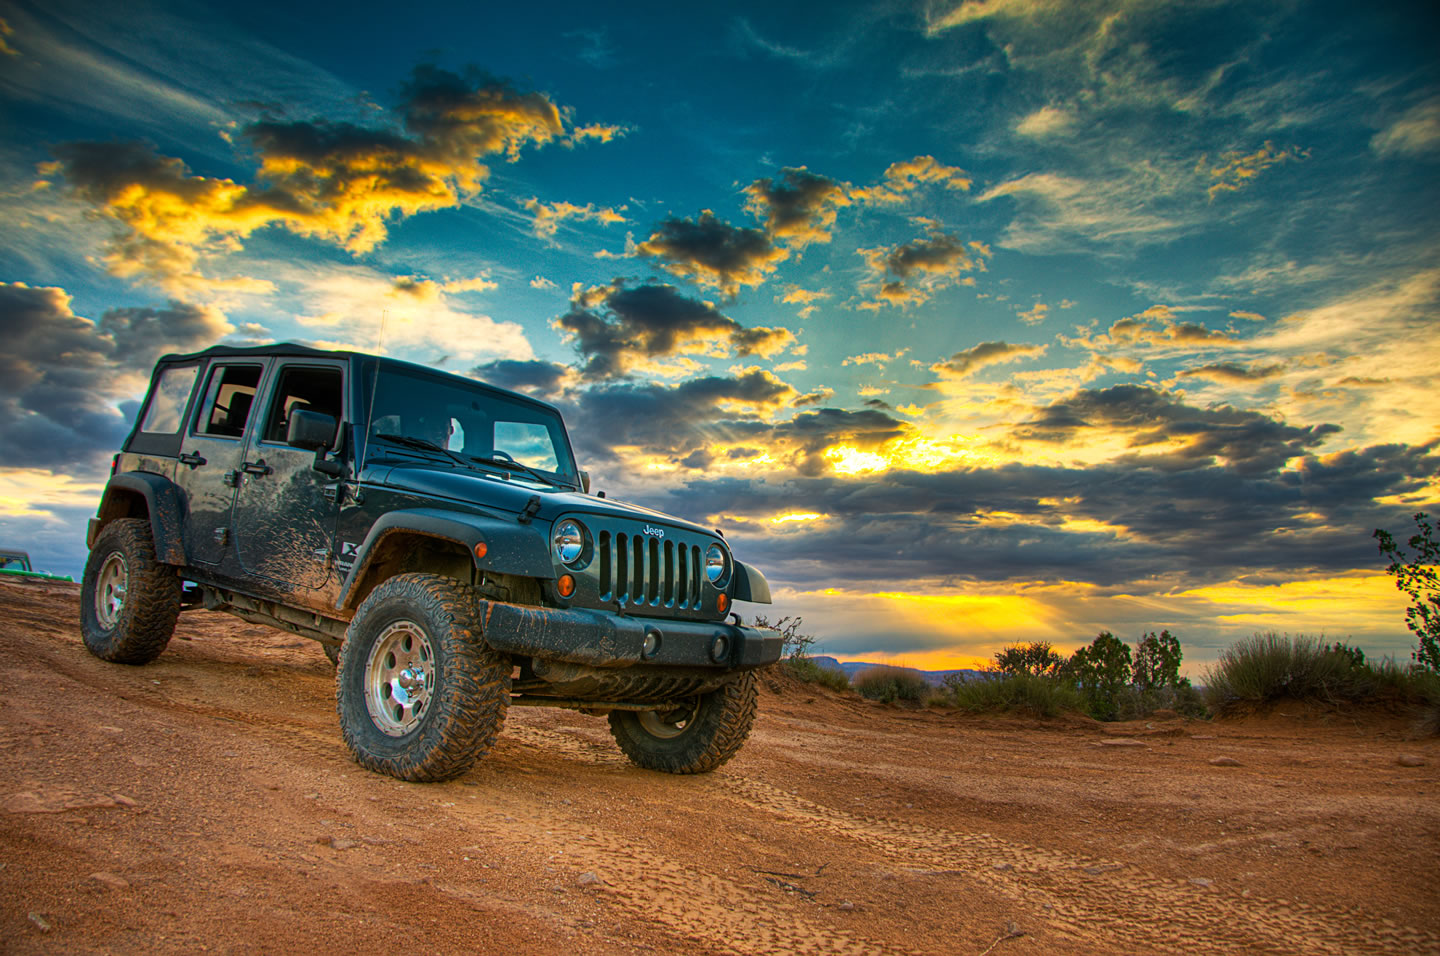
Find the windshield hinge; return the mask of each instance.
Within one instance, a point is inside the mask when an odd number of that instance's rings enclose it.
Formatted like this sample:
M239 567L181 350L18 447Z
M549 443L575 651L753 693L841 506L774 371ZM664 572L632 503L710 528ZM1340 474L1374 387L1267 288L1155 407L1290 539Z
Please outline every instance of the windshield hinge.
M520 524L528 524L539 511L541 506L541 500L539 495L532 495L527 502L517 519Z

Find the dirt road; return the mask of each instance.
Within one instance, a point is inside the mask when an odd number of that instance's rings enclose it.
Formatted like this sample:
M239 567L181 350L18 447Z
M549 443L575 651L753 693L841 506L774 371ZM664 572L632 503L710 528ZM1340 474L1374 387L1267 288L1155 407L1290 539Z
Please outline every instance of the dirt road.
M1440 953L1440 740L1406 740L1404 722L1284 714L1247 722L1045 723L899 710L772 679L753 738L737 758L713 775L681 779L633 769L619 753L603 720L562 711L513 709L497 751L455 783L413 786L363 771L349 760L336 732L332 672L317 644L211 612L188 612L164 656L140 669L93 659L79 641L74 585L0 582L0 651L9 665L0 710L0 947L5 952L230 952L817 953Z

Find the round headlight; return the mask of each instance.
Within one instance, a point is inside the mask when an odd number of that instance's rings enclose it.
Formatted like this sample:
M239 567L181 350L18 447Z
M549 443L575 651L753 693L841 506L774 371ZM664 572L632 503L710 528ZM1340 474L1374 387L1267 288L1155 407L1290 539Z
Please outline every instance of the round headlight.
M585 551L585 533L580 523L572 519L567 519L557 524L554 529L552 540L555 555L562 564L571 565L579 561Z
M722 588L727 584L730 573L730 562L729 555L722 546L717 543L712 543L707 550L705 556L705 573L711 584L718 588Z

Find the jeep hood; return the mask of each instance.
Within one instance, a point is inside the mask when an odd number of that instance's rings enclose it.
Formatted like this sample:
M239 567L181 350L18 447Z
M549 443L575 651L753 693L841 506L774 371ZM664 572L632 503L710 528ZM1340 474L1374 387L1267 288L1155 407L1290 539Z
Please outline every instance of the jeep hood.
M421 496L460 502L486 510L519 514L533 496L540 498L540 508L535 518L549 522L567 514L579 516L591 514L642 521L710 536L715 536L711 529L659 511L615 499L597 497L574 491L545 487L523 475L506 476L470 470L458 466L454 468L404 465L394 466L381 465L368 468L363 480Z

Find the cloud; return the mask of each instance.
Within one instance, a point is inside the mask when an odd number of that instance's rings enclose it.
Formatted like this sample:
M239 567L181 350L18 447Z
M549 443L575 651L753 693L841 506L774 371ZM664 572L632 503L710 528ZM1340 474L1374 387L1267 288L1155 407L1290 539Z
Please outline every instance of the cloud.
M945 362L935 364L929 367L944 378L956 380L966 378L988 366L1016 361L1043 355L1047 349L1047 345L1011 344L1001 341L981 343L969 349L958 352Z
M719 219L710 210L704 210L696 219L670 218L663 221L646 241L635 245L636 254L657 259L666 271L705 287L717 288L728 297L736 296L742 287L762 285L789 253L787 249L776 246L766 230L734 226Z
M1019 438L1055 444L1089 443L1117 439L1136 452L1123 454L1119 460L1167 471L1179 471L1212 466L1220 459L1239 475L1273 471L1342 430L1336 425L1292 426L1257 412L1225 406L1203 409L1190 406L1174 395L1147 386L1119 385L1100 390L1084 389L1039 410L1037 418L1017 425L1012 433ZM1138 449L1150 449L1155 453L1140 455Z
M893 353L869 352L846 357L842 362L842 366L869 364L874 364L878 366L882 366L901 357L910 351L908 347Z
M218 311L173 301L163 308L129 308L106 311L98 323L72 313L70 296L59 288L0 283L0 333L6 344L0 368L0 468L85 469L117 450L129 426L115 403L142 393L155 358L170 351L188 352L209 345L233 329Z
M575 370L569 366L541 360L517 360L503 359L478 365L470 370L470 375L491 385L548 399L556 398L578 383L578 376Z
M1261 148L1249 154L1238 151L1228 151L1222 154L1218 165L1211 165L1206 157L1202 156L1195 167L1198 173L1207 174L1213 181L1207 192L1211 201L1221 192L1235 192L1248 185L1267 168L1289 161L1298 161L1309 157L1309 152L1292 146L1284 149L1277 149L1267 140Z
M569 219L598 222L604 226L628 221L619 213L627 208L622 206L619 211L608 207L597 207L592 203L581 206L564 201L551 204L542 203L536 197L523 202L523 207L534 215L534 230L536 235L545 238L552 238L557 232L560 223Z
M871 271L872 281L861 285L862 293L871 295L871 299L859 307L866 309L876 309L886 305L906 306L925 302L937 291L959 281L962 274L976 268L978 260L970 254L973 250L952 233L945 232L937 226L931 226L927 237L894 246L858 250Z
M808 290L792 284L786 286L783 294L775 297L776 301L788 304L798 304L802 306L796 316L804 320L814 314L818 309L818 302L830 298L830 293L826 290Z
M481 158L497 154L516 161L525 145L543 145L564 135L562 112L542 94L519 92L504 82L474 73L465 77L431 66L420 66L403 87L401 104L392 115L400 126L370 127L321 119L305 121L258 120L242 130L259 163L254 184L193 175L181 160L160 155L144 144L79 142L58 145L42 173L63 177L72 190L112 220L119 229L107 252L107 263L114 274L158 279L181 287L205 282L196 269L200 256L235 251L255 230L276 225L299 235L331 241L356 254L372 250L386 239L390 219L457 205L463 196L479 191L491 172Z
M1246 340L1229 331L1213 330L1199 323L1177 320L1174 308L1158 303L1140 313L1116 321L1103 333L1095 335L1083 334L1075 338L1061 337L1062 344L1084 348L1110 356L1126 350L1147 349L1170 353L1233 347L1246 344Z
M1051 106L1046 106L1023 117L1014 129L1021 135L1034 138L1042 138L1068 132L1075 125L1075 116L1069 111Z
M895 204L903 202L922 185L934 184L950 190L967 191L971 188L972 179L963 169L942 164L932 156L922 155L909 160L897 162L888 167L880 182L870 187L852 189L850 195L855 201L867 204Z
M1018 205L1018 214L1007 230L1003 244L1012 249L1041 253L1074 249L1077 244L1090 242L1140 244L1165 239L1182 231L1182 222L1156 211L1155 196L1174 187L1157 183L1142 166L1116 178L1091 180L1052 173L1032 173L994 186L977 196L977 202L988 202L1011 196Z
M540 290L556 289L556 283L546 277L537 275L529 281L530 288Z
M1432 97L1411 107L1384 129L1374 135L1370 141L1371 149L1380 156L1417 156L1440 149L1440 97Z
M1049 307L1046 303L1037 303L1031 310L1019 312L1019 317L1024 324L1031 325L1035 325L1043 323L1048 314Z
M828 229L834 225L838 209L851 204L846 185L800 167L782 169L779 177L758 179L744 189L748 197L746 208L762 222L772 238L785 240L790 247L799 250L811 243L828 243L832 237Z
M1284 372L1284 364L1273 364L1261 366L1244 366L1234 363L1214 363L1179 371L1179 378L1201 378L1223 383L1239 385L1272 379Z
M583 375L591 381L626 376L636 371L670 372L656 363L685 355L738 355L770 357L794 344L794 335L787 328L745 327L720 312L712 304L682 295L674 286L654 282L633 286L618 278L611 285L576 289L570 311L555 320L554 325L572 340L584 360Z
M15 56L19 56L19 52L9 45L8 40L13 34L14 30L5 19L0 18L0 55Z

